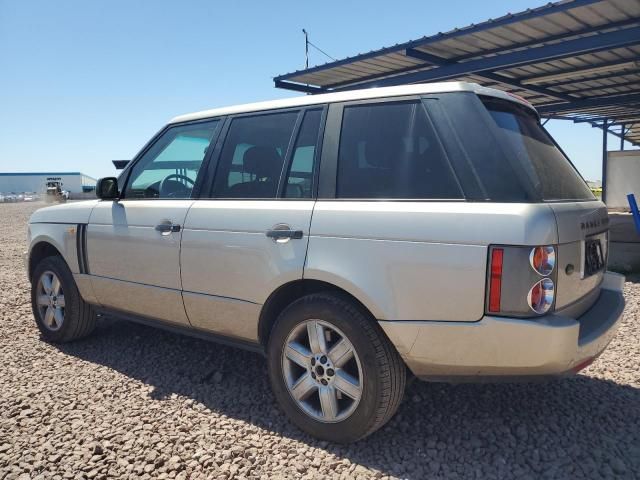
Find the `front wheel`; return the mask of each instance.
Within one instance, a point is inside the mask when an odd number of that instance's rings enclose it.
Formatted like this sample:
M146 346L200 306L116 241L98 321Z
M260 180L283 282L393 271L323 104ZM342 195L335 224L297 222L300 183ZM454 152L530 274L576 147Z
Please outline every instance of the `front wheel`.
M71 341L89 335L95 327L96 321L96 314L92 307L81 298L71 272L62 258L58 256L45 257L35 268L32 277L31 297L33 313L38 327L44 339L48 341L60 343Z
M274 393L285 412L298 427L318 438L341 443L349 443L365 437L384 425L395 413L401 401L405 385L406 369L398 354L374 320L359 305L342 295L330 293L308 295L296 301L284 310L277 320L269 340L268 351L269 372Z

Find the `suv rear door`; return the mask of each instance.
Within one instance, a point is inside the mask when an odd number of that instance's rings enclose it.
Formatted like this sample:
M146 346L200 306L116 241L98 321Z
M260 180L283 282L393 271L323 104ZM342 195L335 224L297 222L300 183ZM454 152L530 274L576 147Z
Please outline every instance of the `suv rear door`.
M324 114L322 106L304 109L292 109L237 115L228 119L214 153L215 173L209 180L211 187L191 208L186 218L182 237L181 264L184 303L189 320L194 327L249 341L257 340L257 324L261 306L272 292L285 283L302 278L315 193L315 174L318 155L317 146Z
M456 321L475 321L483 314L486 249L466 224L470 218L478 218L479 208L474 212L467 208L460 183L420 97L396 97L331 104L324 139L318 200L314 209L305 275L305 279L315 279L335 284L356 296L378 319L401 320L438 319ZM469 294L460 296L460 290Z
M179 253L183 222L204 175L203 162L221 124L220 119L172 126L161 133L121 177L127 183L121 186L121 198L116 201L102 201L93 209L86 232L87 267L96 297L102 306L173 323L188 324L181 297Z

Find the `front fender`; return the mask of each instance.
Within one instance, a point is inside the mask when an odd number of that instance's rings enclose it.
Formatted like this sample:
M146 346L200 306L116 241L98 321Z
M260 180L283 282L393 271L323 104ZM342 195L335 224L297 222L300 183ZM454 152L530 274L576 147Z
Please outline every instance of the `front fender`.
M62 224L58 223L54 224L37 223L29 225L29 231L30 239L27 257L27 270L31 272L31 261L34 248L44 243L51 245L61 254L73 274L79 273L78 257L76 244L77 224Z
M99 202L99 200L88 200L51 206L39 209L34 212L29 220L28 233L28 250L26 256L27 273L31 271L31 263L34 249L40 248L44 244L48 244L54 247L63 257L73 274L79 273L78 255L76 243L78 224L87 224L93 209Z

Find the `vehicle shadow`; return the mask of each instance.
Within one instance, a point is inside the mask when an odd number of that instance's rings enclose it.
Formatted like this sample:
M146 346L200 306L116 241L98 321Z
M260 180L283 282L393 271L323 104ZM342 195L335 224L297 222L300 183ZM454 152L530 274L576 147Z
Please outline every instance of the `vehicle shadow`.
M301 432L287 420L277 407L269 386L265 359L259 355L119 320L102 319L95 335L83 341L58 347L65 353L115 370L152 387L150 397L160 401L174 394L190 398L208 409L330 452L339 458L377 470L383 474L415 479L431 477L462 478L508 478L520 476L557 478L607 476L617 473L623 478L634 478L640 471L640 389L586 376L543 383L515 384L429 384L417 381L410 384L398 413L387 426L366 439L351 445L335 445L319 441Z
M638 273L630 273L626 274L625 279L626 282L639 283L640 283L640 272L636 272Z

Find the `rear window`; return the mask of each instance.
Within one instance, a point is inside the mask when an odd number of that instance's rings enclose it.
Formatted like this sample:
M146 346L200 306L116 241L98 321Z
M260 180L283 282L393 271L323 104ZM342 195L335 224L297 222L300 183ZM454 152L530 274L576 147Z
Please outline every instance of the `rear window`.
M488 97L480 97L495 123L499 142L503 146L509 162L518 175L526 176L543 201L593 200L595 198L586 183L568 159L557 147L549 134L540 124L534 113L524 107L509 101Z

